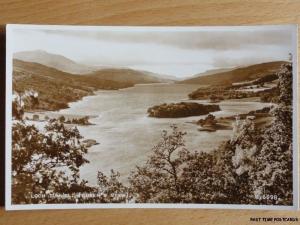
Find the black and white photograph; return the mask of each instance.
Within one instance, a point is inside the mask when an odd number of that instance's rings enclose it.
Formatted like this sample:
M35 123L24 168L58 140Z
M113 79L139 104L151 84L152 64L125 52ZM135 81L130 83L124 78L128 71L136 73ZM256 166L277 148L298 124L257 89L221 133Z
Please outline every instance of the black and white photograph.
M247 26L159 27L84 26L27 25L7 25L6 84L6 209L81 208L210 208L293 209L298 207L298 166L296 123L297 81L296 77L297 61L297 27L292 25Z

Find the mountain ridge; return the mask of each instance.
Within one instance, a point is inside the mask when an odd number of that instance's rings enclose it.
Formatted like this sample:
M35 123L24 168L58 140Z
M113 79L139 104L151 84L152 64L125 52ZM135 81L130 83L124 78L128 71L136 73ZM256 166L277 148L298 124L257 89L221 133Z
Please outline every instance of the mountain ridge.
M42 50L37 50L33 51L25 51L14 53L13 58L16 59L23 61L37 63L60 70L61 71L66 72L72 74L83 74L92 72L96 70L96 68L91 67L81 64L78 63L62 55L50 53L47 52Z
M225 86L232 85L232 83L241 82L249 80L253 80L275 72L276 71L280 68L282 64L286 63L286 61L271 61L273 62L268 62L250 65L251 66L240 67L229 71L201 76L196 77L177 82L177 83L186 84L201 84L206 85Z
M38 63L39 64L56 69L60 71L75 75L90 75L93 73L101 73L101 71L105 72L108 70L114 70L127 71L125 70L135 71L150 78L149 76L155 77L158 81L161 80L161 82L172 82L176 78L172 79L167 76L169 75L164 75L151 72L148 71L132 69L127 67L122 67L100 66L90 66L83 64L78 63L62 55L50 53L46 51L40 50L35 50L33 51L25 51L14 53L13 58L19 60L26 62ZM155 80L154 78L151 79Z
M225 68L213 69L207 70L201 73L198 73L191 76L186 79L183 80L185 80L199 77L208 75L212 75L218 73L230 71L236 69L236 67L232 68Z

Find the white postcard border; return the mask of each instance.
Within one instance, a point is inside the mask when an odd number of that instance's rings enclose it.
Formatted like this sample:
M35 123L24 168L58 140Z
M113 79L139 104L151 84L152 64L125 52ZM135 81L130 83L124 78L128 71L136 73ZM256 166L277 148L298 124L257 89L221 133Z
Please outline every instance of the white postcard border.
M66 25L39 25L17 24L10 24L6 26L6 111L5 148L5 206L6 210L27 210L50 209L84 209L107 208L172 208L193 209L197 208L216 209L245 209L268 210L295 210L299 209L299 180L298 173L299 169L298 158L298 125L298 73L298 57L297 53L298 47L297 39L298 33L298 25L262 25L240 26L194 26L180 27L172 26L168 27L162 26L157 27L149 26L88 26ZM12 63L13 55L12 48L13 44L12 37L12 33L14 29L29 29L66 30L77 30L86 31L99 30L103 31L108 30L120 31L137 30L174 31L193 31L222 29L226 30L261 29L274 27L275 28L280 26L291 27L293 33L292 41L294 46L292 54L293 56L293 206L258 205L226 204L179 204L181 203L165 204L160 203L154 204L124 203L120 204L114 203L93 204L89 203L73 204L35 204L13 205L11 201L11 154L12 132L12 107L10 107L12 103Z

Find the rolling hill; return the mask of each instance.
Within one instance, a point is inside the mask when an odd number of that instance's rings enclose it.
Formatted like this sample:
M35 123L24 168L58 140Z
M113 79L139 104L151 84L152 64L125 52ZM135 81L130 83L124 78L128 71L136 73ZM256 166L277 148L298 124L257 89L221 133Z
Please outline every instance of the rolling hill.
M94 78L109 80L117 82L125 83L138 84L149 83L153 83L170 82L170 80L168 79L159 78L155 76L148 74L147 72L135 70L124 68L118 68L116 69L113 68L109 69L102 69L92 73L85 75L85 80L87 77Z
M91 95L94 91L99 89L114 90L122 88L130 87L136 84L143 83L152 83L163 82L160 79L137 71L126 69L107 69L84 75L77 74L77 75L68 73L37 63L22 61L14 58L13 65L13 91L22 91L32 89L36 90L39 94L40 103L37 109L46 110L56 110L68 107L68 103L74 101L78 100L87 95Z
M267 75L271 74L279 70L281 66L286 61L273 61L275 62L270 62L252 65L250 66L233 69L228 71L224 71L211 74L200 74L196 77L177 82L179 83L190 84L199 84L215 86L229 86L233 83L248 81L263 77Z

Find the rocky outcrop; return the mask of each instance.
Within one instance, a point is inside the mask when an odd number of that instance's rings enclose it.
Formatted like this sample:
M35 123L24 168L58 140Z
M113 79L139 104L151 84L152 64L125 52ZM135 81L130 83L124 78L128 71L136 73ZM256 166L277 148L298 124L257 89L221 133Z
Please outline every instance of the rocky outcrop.
M205 115L211 112L219 111L220 109L219 105L206 105L197 103L189 102L181 102L179 103L175 103L167 104L165 103L160 105L154 106L148 109L148 113L150 117L165 118L174 118L185 117L194 116Z
M96 140L92 139L85 139L87 140L83 140L83 145L87 148L88 148L94 145L98 145L99 144Z
M213 126L217 124L217 121L214 115L210 114L209 114L205 117L207 118L201 119L196 123L203 127L209 127Z

